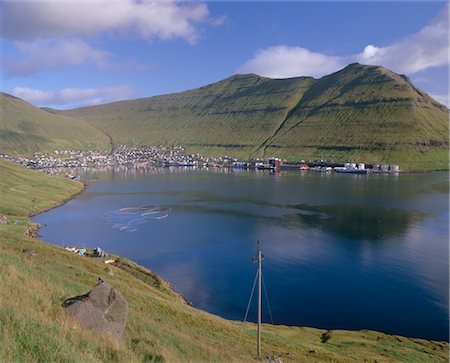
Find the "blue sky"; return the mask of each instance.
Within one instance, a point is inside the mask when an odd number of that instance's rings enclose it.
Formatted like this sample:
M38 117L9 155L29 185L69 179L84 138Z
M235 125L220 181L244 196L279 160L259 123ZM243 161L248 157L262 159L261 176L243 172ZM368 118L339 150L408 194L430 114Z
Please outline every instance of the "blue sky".
M182 91L217 81L237 73L251 73L278 78L301 76L319 77L336 71L353 62L382 65L398 73L407 74L414 83L441 102L448 105L448 2L388 1L337 1L241 2L233 1L193 2L183 3L170 0L66 1L7 1L0 2L2 16L1 61L1 89L39 106L66 108Z

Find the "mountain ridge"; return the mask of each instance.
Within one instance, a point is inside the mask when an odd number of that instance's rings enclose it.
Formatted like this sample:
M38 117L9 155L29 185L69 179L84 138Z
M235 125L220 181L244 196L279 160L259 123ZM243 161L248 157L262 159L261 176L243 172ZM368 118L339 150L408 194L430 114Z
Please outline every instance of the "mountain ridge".
M295 128L301 126L308 140L304 140L304 145L319 148L337 146L333 149L338 154L341 148L354 149L360 149L359 155L354 155L367 161L371 159L370 155L364 153L364 149L370 148L371 153L377 149L387 150L392 153L398 151L388 147L380 147L384 143L396 144L405 139L414 142L423 142L423 139L434 142L438 139L440 143L448 145L448 109L415 87L406 76L398 75L393 72L381 67L352 64L342 70L319 79L303 97L298 107L297 112L286 125L286 129L277 142L285 147L289 142L289 136ZM359 136L350 130L345 130L348 125L355 127L360 123L366 123L365 127L359 127ZM405 162L404 157L384 158L380 156L373 161L387 161L391 159ZM382 135L378 138L364 139L368 132L376 132ZM339 117L333 117L332 113L336 111L337 107L341 108ZM348 120L347 125L339 122L339 118ZM413 134L407 131L412 127L417 128ZM418 124L429 129L420 131ZM424 108L433 112L424 112ZM397 137L392 137L395 131ZM330 137L324 137L328 132ZM418 154L424 151L420 150Z
M152 96L121 100L95 105L84 106L65 110L61 110L44 107L41 109L51 110L57 112L68 112L85 109L94 108L100 106L115 104L125 102L143 100L168 96L178 95L195 90L202 90L217 84L234 80L256 79L276 81L301 80L300 79L317 81L340 73L348 69L360 67L370 69L380 69L392 75L396 76L397 79L401 79L409 84L421 96L430 98L434 104L443 109L448 110L448 108L433 98L425 92L416 87L412 82L409 77L403 74L398 74L383 67L384 66L366 65L354 62L356 63L351 63L342 69L319 78L315 78L311 76L299 76L283 78L274 78L262 76L252 73L237 73L218 81L213 82L202 86L177 92L174 92L157 95ZM9 96L17 98L16 96L11 95Z
M448 169L448 109L414 86L407 77L378 66L370 66L354 63L334 73L318 79L310 77L297 77L285 79L273 79L250 74L232 76L220 81L195 89L177 93L70 110L63 113L85 119L110 131L112 137L119 143L149 144L184 144L188 150L214 156L229 155L245 159L272 156L277 156L293 161L303 159L323 159L339 161L357 160L369 163L395 163L408 170L427 169ZM126 124L120 124L119 118ZM135 125L135 131L129 130Z
M353 63L336 72L318 79L310 77L295 77L284 79L273 79L252 74L238 74L201 87L181 92L61 111L47 109L42 112L83 120L109 136L115 144L144 145L182 145L191 153L200 153L207 156L222 156L227 155L243 159L277 156L291 161L323 159L340 162L351 161L398 164L405 170L429 170L448 169L448 122L449 110L412 84L408 77L397 74L383 67Z

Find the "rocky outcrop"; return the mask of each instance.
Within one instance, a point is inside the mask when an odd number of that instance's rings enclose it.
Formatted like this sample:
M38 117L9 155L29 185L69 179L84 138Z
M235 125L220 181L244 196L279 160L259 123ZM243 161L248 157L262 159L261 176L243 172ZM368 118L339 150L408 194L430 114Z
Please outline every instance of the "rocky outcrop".
M39 223L29 222L28 225L27 229L25 231L25 235L32 238L37 238L38 236L38 232L40 228L41 227Z
M72 316L79 326L91 329L97 335L103 335L118 343L122 342L127 319L128 304L122 294L100 278L98 283L91 291L84 295L73 297L63 302L63 306L68 314Z
M32 257L37 256L37 252L34 250L30 248L26 248L22 250L23 253L29 255L34 256Z

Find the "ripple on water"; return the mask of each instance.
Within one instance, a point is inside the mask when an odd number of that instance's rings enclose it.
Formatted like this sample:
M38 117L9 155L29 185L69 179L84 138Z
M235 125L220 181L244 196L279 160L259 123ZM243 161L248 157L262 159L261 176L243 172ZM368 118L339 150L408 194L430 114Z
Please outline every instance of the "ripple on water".
M137 231L137 226L147 223L150 220L159 220L168 217L171 210L167 208L150 205L149 206L131 207L126 207L105 213L104 218L114 228L124 232L133 232Z

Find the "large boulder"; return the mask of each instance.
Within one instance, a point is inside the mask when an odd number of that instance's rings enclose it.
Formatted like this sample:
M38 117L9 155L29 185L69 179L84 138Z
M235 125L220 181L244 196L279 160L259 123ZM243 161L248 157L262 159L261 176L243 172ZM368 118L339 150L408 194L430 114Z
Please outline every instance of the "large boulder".
M97 335L103 335L118 343L122 342L127 319L128 304L123 295L100 278L98 283L91 291L84 295L78 296L68 299L63 302L63 306L68 314L72 316L75 321L81 326L91 329Z

